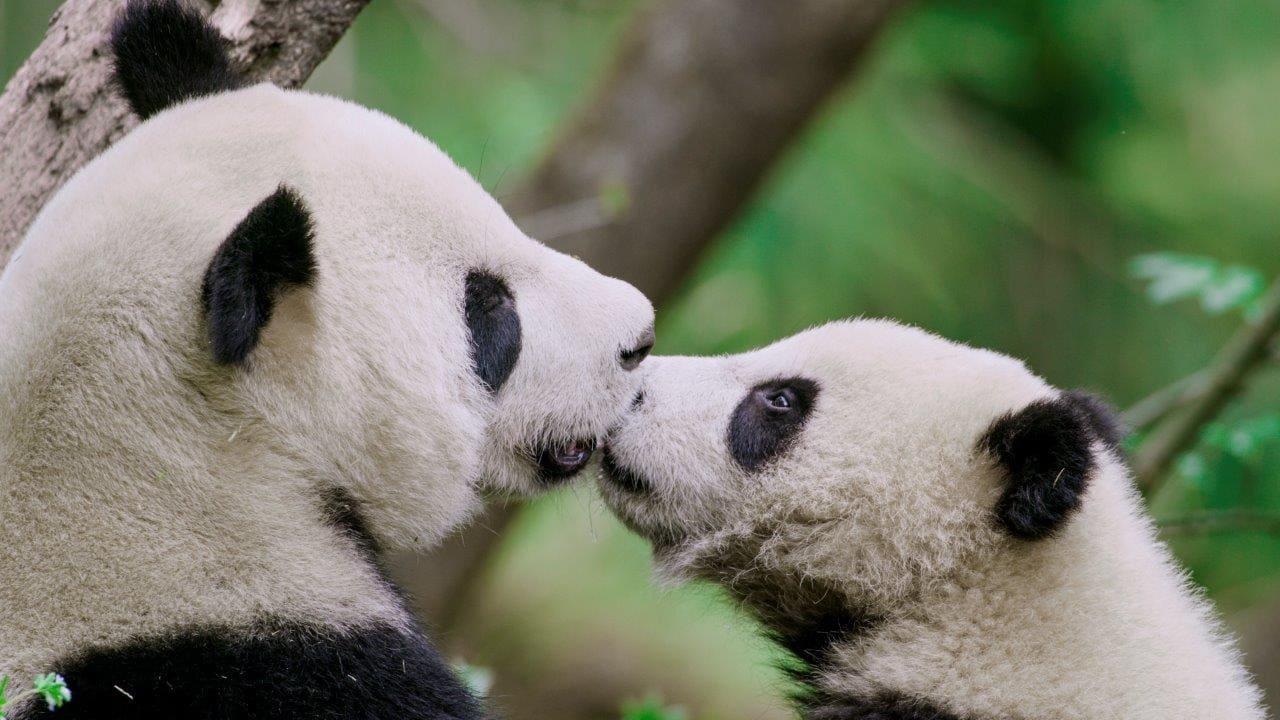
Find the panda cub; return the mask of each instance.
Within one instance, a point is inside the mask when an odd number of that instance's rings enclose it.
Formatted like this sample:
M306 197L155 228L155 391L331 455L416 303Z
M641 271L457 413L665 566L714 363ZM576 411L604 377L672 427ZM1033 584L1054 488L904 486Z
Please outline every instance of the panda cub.
M1101 402L1083 393L1057 391L1009 357L957 344L889 321L832 323L744 355L715 358L657 358L646 370L642 400L609 440L600 485L606 502L628 526L651 541L660 572L671 577L708 579L722 585L801 661L802 707L810 720L1088 720L1260 720L1259 695L1206 601L1192 587L1156 535L1122 461L1117 423Z
M638 392L637 367L653 344L651 305L639 292L525 236L481 186L429 141L382 114L340 100L241 80L216 29L176 0L128 3L111 33L117 84L143 123L69 180L40 213L0 280L0 671L26 686L35 673L62 673L74 699L55 714L64 720L213 719L459 720L481 717L480 705L451 673L378 565L384 550L430 547L473 512L487 493L533 493L577 473ZM20 720L45 716L45 707L32 703L5 711Z

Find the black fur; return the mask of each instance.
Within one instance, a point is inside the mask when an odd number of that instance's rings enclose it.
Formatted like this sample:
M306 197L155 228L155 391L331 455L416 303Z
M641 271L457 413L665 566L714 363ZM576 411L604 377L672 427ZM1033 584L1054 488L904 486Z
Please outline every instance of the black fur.
M115 60L115 82L135 113L145 119L166 108L186 100L241 87L243 83L232 69L225 40L200 14L183 6L178 0L133 0L117 17L111 33L111 45Z
M346 489L330 486L321 490L321 500L324 517L328 524L353 543L364 558L381 569L380 556L381 548L370 528L369 524L361 512L357 501Z
M842 605L834 604L830 607L820 607L797 623L790 624L785 631L774 631L770 633L772 639L799 660L805 670L798 677L805 678L812 669L820 669L830 658L830 651L836 643L847 641L863 634L877 626L878 622L872 619L855 615Z
M805 378L790 378L771 381L755 386L738 405L730 420L727 442L731 455L738 464L749 472L757 471L789 448L807 420L819 390L817 383ZM778 394L785 394L790 402L790 408L778 409L770 403Z
M624 370L630 371L636 368L649 356L656 342L655 328L649 327L642 335L641 339L634 348L622 351L619 356L619 361Z
M475 373L490 392L497 393L513 372L521 350L522 338L521 324L513 295L504 280L486 271L474 270L466 276L465 291L465 316L470 335L472 360Z
M90 649L55 665L72 690L73 700L52 713L41 704L29 717L64 720L470 720L484 717L480 706L423 634L381 626L343 632L298 622L267 620L252 628L200 627L169 635L136 640L121 646Z
M1086 417L1096 437L1111 450L1119 452L1127 431L1115 410L1105 401L1093 394L1078 390L1071 390L1063 393Z
M810 707L803 714L804 720L965 720L960 716L941 709L925 701L894 694L884 694L868 700L833 701Z
M1007 486L996 507L997 518L1004 528L1015 537L1030 540L1040 539L1052 535L1080 505L1095 461L1091 447L1095 438L1107 443L1115 442L1114 424L1101 424L1095 413L1101 405L1095 401L1083 402L1078 394L1065 393L1054 399L1036 401L1017 412L1010 413L996 420L980 441L980 447L992 455L1007 474Z
M312 251L313 229L310 215L300 197L289 188L282 186L249 212L219 248L206 272L202 293L214 358L221 364L242 364L257 344L262 330L270 320L278 294L288 287L311 284L315 274L315 263Z
M652 490L652 486L648 479L633 469L620 463L610 448L606 447L602 455L601 465L604 478L629 492L639 495L649 494Z
M853 612L844 596L835 588L825 587L811 579L801 579L799 587L807 589L813 594L789 603L770 602L775 598L767 591L755 594L760 599L748 605L767 631L767 636L789 653L791 657L780 662L780 669L796 683L791 698L802 713L831 704L832 698L820 689L819 681L833 660L832 649L839 643L850 643L874 631L881 623L881 619Z

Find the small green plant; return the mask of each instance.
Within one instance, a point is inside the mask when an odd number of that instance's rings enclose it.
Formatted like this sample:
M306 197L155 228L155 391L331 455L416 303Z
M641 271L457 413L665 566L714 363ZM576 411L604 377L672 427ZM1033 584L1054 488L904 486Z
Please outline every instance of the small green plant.
M11 698L7 694L11 679L8 675L0 675L0 720L6 720L6 707L11 704L15 705L29 697L38 695L46 702L50 710L54 710L71 700L71 692L62 676L55 673L35 675L31 688L17 694Z
M622 709L622 720L688 720L688 714L684 708L677 706L666 706L659 696L651 695L642 700L625 702Z

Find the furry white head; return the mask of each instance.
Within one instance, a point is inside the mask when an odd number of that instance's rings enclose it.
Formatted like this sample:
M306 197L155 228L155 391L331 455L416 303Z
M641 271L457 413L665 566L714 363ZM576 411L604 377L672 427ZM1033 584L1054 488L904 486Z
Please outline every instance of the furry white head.
M1259 718L1256 693L1207 607L1187 585L1143 514L1117 450L1118 431L1105 406L1087 394L1054 390L1015 360L885 321L855 321L830 324L744 355L714 358L655 358L646 369L642 402L612 436L606 454L601 494L622 520L653 543L658 566L668 577L709 579L724 585L808 666L808 713L813 718Z
M525 236L483 188L433 144L389 117L341 100L267 85L239 86L215 30L173 0L131 3L114 37L119 84L145 122L77 174L44 208L0 280L0 562L12 576L0 589L0 667L34 670L69 650L192 623L242 622L284 614L345 626L372 618L403 624L407 616L350 536L358 509L360 532L383 548L429 546L471 514L485 491L530 493L578 472L639 389L636 367L652 346L652 306L639 292ZM57 557L61 573L12 575L30 562Z

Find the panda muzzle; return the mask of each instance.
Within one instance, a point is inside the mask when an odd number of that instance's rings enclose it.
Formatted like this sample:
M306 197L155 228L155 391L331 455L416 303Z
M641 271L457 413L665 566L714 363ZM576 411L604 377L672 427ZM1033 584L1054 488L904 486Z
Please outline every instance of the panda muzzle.
M579 439L545 447L537 454L537 462L543 481L552 484L559 483L572 477L584 468L590 460L596 448L596 442L592 440L583 440Z

